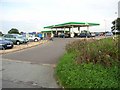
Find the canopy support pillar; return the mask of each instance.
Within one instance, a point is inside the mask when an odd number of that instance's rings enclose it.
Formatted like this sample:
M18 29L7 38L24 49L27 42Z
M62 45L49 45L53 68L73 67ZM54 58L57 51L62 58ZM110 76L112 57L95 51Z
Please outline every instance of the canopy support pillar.
M87 31L89 31L89 26L87 26Z
M80 27L78 27L79 34L80 36Z
M57 33L57 27L56 29L56 35Z
M74 28L72 25L72 31L70 36L73 37L74 37L73 27Z
M69 33L71 30L71 28L69 28Z
M64 28L64 35L65 33L65 26Z

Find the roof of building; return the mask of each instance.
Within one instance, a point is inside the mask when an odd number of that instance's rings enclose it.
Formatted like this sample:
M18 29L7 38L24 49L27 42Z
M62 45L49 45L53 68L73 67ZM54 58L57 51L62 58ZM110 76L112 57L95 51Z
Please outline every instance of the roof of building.
M43 30L40 32L44 33L48 33L53 31L57 31L55 30ZM69 30L65 30L66 31L64 32L69 32ZM59 31L64 31L64 30L56 30Z
M81 27L94 26L101 25L97 23L81 22L68 22L66 23L65 23L54 25L43 27L46 28L68 28L77 27Z

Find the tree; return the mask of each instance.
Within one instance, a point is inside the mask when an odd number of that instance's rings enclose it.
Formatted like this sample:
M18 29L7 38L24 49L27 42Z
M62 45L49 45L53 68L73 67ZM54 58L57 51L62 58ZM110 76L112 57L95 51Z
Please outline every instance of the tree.
M4 35L3 34L0 30L0 36Z
M14 28L13 28L7 32L10 34L19 34L19 33L18 29Z
M112 25L111 29L112 33L115 29L118 31L120 31L120 18L118 18L112 22L113 26Z

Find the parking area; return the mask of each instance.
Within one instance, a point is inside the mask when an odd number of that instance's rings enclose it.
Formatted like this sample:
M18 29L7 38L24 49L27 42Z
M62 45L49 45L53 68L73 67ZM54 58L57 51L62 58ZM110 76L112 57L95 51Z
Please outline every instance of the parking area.
M15 45L13 45L15 46L11 49L0 50L0 54L4 54L8 53L22 50L36 46L40 45L49 41L48 39L44 40L41 40L37 42L29 42L25 44ZM95 36L97 37L87 38L74 38L77 39L89 39L87 40L92 39L101 39L106 37L104 36ZM71 39L73 38L68 38ZM109 37L111 37L110 35ZM108 38L108 37L107 36L107 38Z
M13 45L15 46L11 49L0 50L0 54L5 54L11 52L22 50L28 48L32 47L45 43L49 41L48 39L44 40L41 40L37 42L30 42L23 44L17 45ZM95 36L97 37L87 38L75 38L78 39L101 39L106 37L104 36ZM69 37L69 39L70 39L70 38ZM72 39L72 38L71 37L71 39Z
M47 42L49 40L41 40L37 42L29 42L26 44L14 45L14 47L12 49L0 50L0 54L4 54L17 51L22 50L33 47L39 45L40 45Z

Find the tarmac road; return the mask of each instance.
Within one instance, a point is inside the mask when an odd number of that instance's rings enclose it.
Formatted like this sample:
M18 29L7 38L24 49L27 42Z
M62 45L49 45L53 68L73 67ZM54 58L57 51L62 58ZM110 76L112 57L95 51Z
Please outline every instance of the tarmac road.
M66 43L70 43L68 42L75 40L75 39L68 38L64 39L60 38L62 39L58 38L59 39L55 38L54 41L51 41L45 44L43 44L39 46L28 49L21 51L16 52L3 55L2 57L6 59L17 60L22 61L26 61L37 64L56 64L58 61L60 57L61 56L63 55L65 51L65 47Z
M54 77L54 64L58 64L56 63L58 62L60 57L64 54L65 50L65 45L70 42L75 40L77 40L72 38L60 39L61 38L57 39L57 38L53 40L55 41L51 41L45 44L27 49L15 52L2 55L2 68L0 72L2 72L2 87L5 88L43 88L59 88L56 81Z

